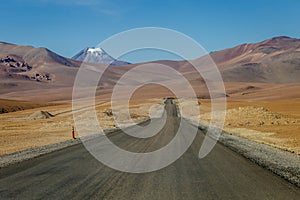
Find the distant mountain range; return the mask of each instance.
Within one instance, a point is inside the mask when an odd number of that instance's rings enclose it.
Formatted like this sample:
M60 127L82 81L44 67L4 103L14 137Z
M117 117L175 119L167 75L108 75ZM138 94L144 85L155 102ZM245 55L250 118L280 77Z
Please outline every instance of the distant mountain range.
M221 71L224 81L230 82L234 81L247 82L257 82L280 83L287 83L300 82L300 39L291 38L284 36L276 37L257 43L239 45L235 47L211 53L211 56Z
M106 73L99 84L102 88L101 92L108 94L113 86L119 79L122 75L139 64L132 64L114 59L101 48L85 48L71 59L59 55L45 48L35 48L31 46L21 46L0 42L0 98L16 98L25 96L26 91L36 91L38 96L42 93L49 94L46 90L51 89L53 94L57 95L56 100L71 98L71 89L78 70L83 60L88 62L94 69L100 70L104 70L107 64L113 65L106 70ZM259 88L263 88L268 84L285 84L280 90L287 87L293 88L287 84L300 84L300 39L283 36L273 38L257 43L239 45L235 47L209 53L219 69L225 83L229 89L228 91L240 91L239 87L247 88L253 91ZM165 64L175 69L184 75L191 83L194 87L201 87L205 85L202 78L198 76L192 68L189 61L177 61L161 60L159 61L146 62L149 64ZM193 63L205 66L205 56L191 61ZM135 75L129 84L138 84L139 73ZM64 92L63 88L69 88L69 92ZM263 86L251 87L256 84L264 85ZM293 89L295 96L298 90ZM168 80L175 83L178 80ZM58 89L62 89L58 94ZM63 95L68 94L68 97Z
M76 60L81 61L92 63L96 63L114 66L119 66L131 64L131 63L119 60L116 59L109 55L104 49L97 47L98 48L92 47L87 47L80 51L79 53L72 57L72 59Z
M23 86L30 85L30 86L25 88L38 87L49 87L49 85L41 84L42 83L56 83L63 84L67 81L69 84L71 79L73 80L77 70L80 65L80 62L61 56L45 48L35 48L31 46L20 46L3 42L0 42L0 91L7 88L4 86L9 85L16 85L13 89L22 89ZM69 71L74 71L72 73Z

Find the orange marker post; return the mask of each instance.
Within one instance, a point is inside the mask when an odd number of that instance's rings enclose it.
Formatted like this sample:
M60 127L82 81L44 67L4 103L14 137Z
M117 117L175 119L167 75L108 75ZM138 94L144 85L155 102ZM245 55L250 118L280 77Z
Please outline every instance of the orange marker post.
M75 133L74 126L72 126L72 138L75 139L77 139L75 137Z

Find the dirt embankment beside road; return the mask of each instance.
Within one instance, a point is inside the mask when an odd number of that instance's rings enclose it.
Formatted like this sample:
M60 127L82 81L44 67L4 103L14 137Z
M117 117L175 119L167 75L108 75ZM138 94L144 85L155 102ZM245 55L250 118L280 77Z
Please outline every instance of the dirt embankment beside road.
M16 112L5 113L0 115L0 138L1 136L0 145L0 155L9 154L14 152L32 148L34 148L65 141L72 139L71 131L74 124L72 109L71 104L67 104L63 104L46 106L30 109L23 110ZM151 107L154 103L158 105L163 103L161 99L148 99L150 100L134 101L130 101L130 115L134 121L141 121L149 118L149 112ZM97 102L95 107L98 121L102 129L109 129L117 127L114 117L111 110L111 103L102 101L103 102ZM121 125L128 123L128 119L126 118L125 111L126 102L119 102L116 106L116 117L119 121L124 123ZM85 118L88 117L88 113L84 108L75 112L80 112L80 116ZM76 131L76 135L78 138L78 134Z
M300 101L295 100L291 101L280 101L258 102L236 101L227 101L227 109L224 130L231 134L249 139L261 143L263 143L289 151L300 155ZM211 109L209 100L200 100L200 108L201 112L200 119L206 121L210 121L210 111Z

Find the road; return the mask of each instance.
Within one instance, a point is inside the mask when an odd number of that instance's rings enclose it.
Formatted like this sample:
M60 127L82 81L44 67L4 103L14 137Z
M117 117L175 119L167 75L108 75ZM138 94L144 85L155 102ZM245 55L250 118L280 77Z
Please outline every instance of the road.
M4 168L0 170L0 199L117 199L189 199L300 199L300 189L227 148L218 143L211 153L203 159L198 158L199 149L204 138L203 133L199 130L195 140L185 154L172 164L158 171L140 174L125 173L114 170L102 164L89 154L82 144L70 147ZM127 135L121 132L114 132L109 135L110 140L122 148L140 152L149 152L161 147L169 142L174 136L180 120L177 116L175 104L166 103L167 119L165 126L157 135L146 139L138 139Z

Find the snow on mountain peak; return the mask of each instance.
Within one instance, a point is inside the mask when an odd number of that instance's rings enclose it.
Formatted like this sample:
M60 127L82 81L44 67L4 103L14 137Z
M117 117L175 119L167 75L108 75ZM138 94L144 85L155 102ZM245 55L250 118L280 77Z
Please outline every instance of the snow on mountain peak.
M130 63L123 61L118 60L112 57L103 49L99 47L87 47L71 58L73 59L81 61L93 63L97 63L113 65L125 65L130 64Z
M96 47L98 48L90 47L86 50L89 52L93 53L97 52L96 53L100 52L98 53L104 53L104 50L102 48Z

